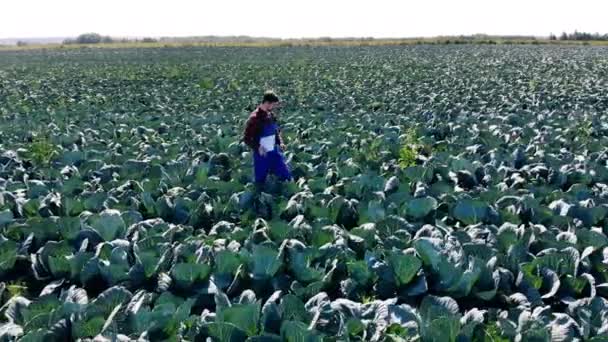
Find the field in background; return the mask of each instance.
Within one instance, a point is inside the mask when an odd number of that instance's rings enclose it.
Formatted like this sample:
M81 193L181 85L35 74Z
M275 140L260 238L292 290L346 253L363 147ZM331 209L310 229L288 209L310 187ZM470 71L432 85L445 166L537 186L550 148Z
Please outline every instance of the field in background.
M567 40L553 40L542 38L516 38L508 39L497 37L467 38L449 37L439 37L437 38L385 39L317 39L272 40L266 41L261 39L257 41L229 41L207 42L186 41L122 42L91 44L64 44L58 43L40 44L34 43L21 46L9 45L0 45L0 51L50 49L109 48L151 48L204 47L286 47L309 46L383 46L406 45L435 44L471 44L530 45L588 45L599 46L608 45L608 40L589 40L585 41Z
M329 46L222 47L134 45L40 49L29 47L0 53L0 340L63 341L103 336L106 340L197 341L369 341L606 341L608 328L608 46L475 44L461 45L403 43L379 46ZM271 177L264 193L257 195L251 182L251 152L240 141L244 123L266 89L274 89L284 102L279 116L295 181L282 187Z

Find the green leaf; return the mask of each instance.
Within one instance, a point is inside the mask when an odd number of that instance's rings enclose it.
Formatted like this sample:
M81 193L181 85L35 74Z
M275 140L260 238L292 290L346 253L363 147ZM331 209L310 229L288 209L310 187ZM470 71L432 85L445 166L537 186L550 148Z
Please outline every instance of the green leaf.
M389 262L392 267L398 285L401 286L409 284L416 275L422 266L422 262L416 256L403 254L394 252L390 254L389 258Z
M254 277L255 278L265 278L274 276L281 266L281 262L279 258L278 252L274 249L264 246L260 245L256 245L253 249L252 258L250 265L250 270Z
M125 288L121 286L113 286L100 294L95 300L91 302L87 308L87 313L99 314L105 317L109 316L116 307L125 304L132 299L132 294Z
M314 257L314 250L309 248L302 251L295 251L291 250L289 253L289 269L294 275L297 280L304 283L309 283L320 279L324 275L321 271L311 267L311 261Z
M261 305L259 301L253 304L234 304L229 307L225 307L218 311L216 319L219 322L231 323L243 330L248 336L253 336L257 334L260 319Z
M200 263L178 263L173 266L171 272L171 276L174 281L175 285L182 289L188 289L192 287L195 283L199 283L205 280L208 276L212 268L209 265Z
M362 215L365 222L380 222L385 219L386 215L386 211L383 204L381 200L373 200L369 201L366 209Z
M444 258L441 253L441 240L434 238L428 238L424 237L414 241L414 247L416 251L420 257L424 265L432 268L433 269L438 269L440 263Z
M52 296L48 295L37 299L30 304L23 312L23 316L26 323L24 327L26 331L31 331L40 328L47 328L61 318L56 314L55 309L60 308L61 302Z
M346 329L347 333L351 336L356 336L360 334L365 330L365 326L361 320L353 318L350 318L346 323Z
M412 166L405 168L403 172L405 176L408 180L413 183L420 182L429 183L433 176L434 171L432 167L416 166Z
M440 317L433 320L427 325L423 325L421 332L422 340L432 342L455 342L458 335L460 329L460 325L459 320L454 319L449 317Z
M269 232L271 237L273 241L277 242L281 242L286 239L289 235L289 234L292 229L288 224L283 221L277 220L275 220L268 223L270 228Z
M84 211L85 209L83 201L79 198L75 198L69 197L64 196L63 198L62 196L62 206L64 210L65 215L73 217L78 215Z
M0 241L0 275L11 270L14 267L18 252L18 244L11 240Z
M81 219L78 217L60 217L58 223L60 227L60 232L62 237L68 240L74 240L81 229Z
M122 237L126 229L126 227L122 217L119 210L108 209L103 211L100 215L92 217L91 222L91 227L99 233L102 238L106 241L111 241L117 238Z
M460 320L459 307L455 300L449 297L438 297L430 295L424 298L420 306L420 313L422 320L422 324L420 328L421 335L423 340L436 342L447 341L452 342L456 341L460 328Z
M0 212L0 226L3 226L12 222L13 222L14 218L12 211L10 209L6 209L1 211Z
M484 221L487 217L488 213L488 205L482 202L468 199L465 199L458 202L455 207L453 213L454 217L465 224L470 225Z
M70 258L73 252L72 247L64 240L60 242L49 241L41 250L39 255L41 260L51 274L56 278L63 278L71 273L71 265Z
M215 83L213 79L211 78L204 78L199 82L199 86L201 89L208 90L212 89L215 85Z
M486 325L483 331L482 336L478 338L476 342L509 342L508 338L503 336L499 327L497 323L491 323Z
M111 286L117 284L121 282L129 279L129 274L130 264L129 266L127 251L121 248L117 247L112 250L111 255L109 260L100 260L99 264L99 268L100 272L103 277Z
M472 263L469 265L468 269L464 270L457 281L446 291L451 295L456 298L465 297L469 295L473 287L478 280L480 276L482 271L479 259L474 258ZM453 274L457 273L452 270L452 266L447 272Z
M153 198L151 193L147 192L143 192L141 195L141 199L144 206L146 210L146 213L151 216L156 216L157 214L156 207L156 203Z
M307 321L310 319L308 311L307 311L304 303L297 297L291 294L287 294L281 298L280 307L282 314L282 320Z
M242 330L235 325L231 323L223 322L216 322L212 323L204 324L208 331L210 336L215 338L217 341L228 342L241 342L247 340L247 334Z
M23 205L23 210L26 217L32 217L37 216L40 205L40 200L36 198L31 198L26 201Z
M517 228L514 224L504 223L499 229L497 235L498 245L500 251L507 252L511 246L515 245L518 240L517 232Z
M222 250L217 253L215 257L215 272L222 274L234 274L237 270L241 263L239 256L235 253L228 250Z
M134 247L134 253L144 269L144 274L146 278L150 278L158 272L159 263L163 254L164 254L168 247L164 243L165 239L161 236L151 236L137 242Z
M208 166L206 165L199 165L196 171L195 177L195 181L197 185L203 186L207 184L208 178Z
M595 247L597 249L603 248L604 246L608 245L608 238L601 232L584 228L580 228L576 230L577 242L578 247L579 245L579 250L583 250L585 248L589 246Z
M367 285L371 279L372 274L368 268L365 261L360 260L358 261L352 261L347 263L347 266L349 277L362 286Z
M101 331L106 321L106 319L102 316L96 316L89 319L80 320L75 322L72 326L72 333L74 338L80 338L93 337L98 335Z
M431 295L424 297L421 303L419 311L422 318L427 321L431 321L437 318L443 317L447 317L456 318L460 319L459 308L457 302L453 299L449 297L439 297Z
M437 200L431 197L427 196L427 197L413 199L408 202L406 208L406 215L414 220L418 220L423 218L429 214L437 208Z
M523 265L522 264L521 269L525 277L535 289L540 289L543 279L540 270L535 263L527 263Z
M264 334L264 335L249 337L246 342L282 342L282 340L280 336L272 334Z
M309 330L307 326L303 322L289 321L284 321L281 327L281 335L284 341L289 342L321 342L323 341L322 337L312 330Z

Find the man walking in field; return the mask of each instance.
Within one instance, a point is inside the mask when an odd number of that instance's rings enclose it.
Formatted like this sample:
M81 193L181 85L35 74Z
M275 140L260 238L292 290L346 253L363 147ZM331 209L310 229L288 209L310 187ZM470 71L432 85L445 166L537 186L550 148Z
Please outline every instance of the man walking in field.
M267 177L269 173L274 173L281 181L287 181L293 179L287 166L282 152L285 148L278 123L273 110L279 103L279 98L272 92L269 91L264 94L261 104L251 114L246 123L243 140L253 151L254 176L255 180L256 190L262 190Z

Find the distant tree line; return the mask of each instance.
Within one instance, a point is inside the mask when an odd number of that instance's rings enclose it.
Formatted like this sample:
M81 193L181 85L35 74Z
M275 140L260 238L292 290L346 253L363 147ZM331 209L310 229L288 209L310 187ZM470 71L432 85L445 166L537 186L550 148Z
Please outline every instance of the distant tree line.
M157 39L147 37L140 40L138 39L115 39L109 36L103 36L97 33L84 33L73 39L67 39L63 41L63 44L89 44L112 43L122 43L137 42L150 43L157 42Z
M550 40L555 40L568 41L566 40L575 41L608 41L608 34L604 34L583 32L579 32L575 30L574 33L568 33L564 32L558 37L552 33L549 37Z
M68 39L64 40L63 44L92 44L107 43L111 43L115 41L109 36L103 36L97 33L85 33L80 35L74 39Z
M85 45L111 43L156 43L167 44L171 43L182 44L209 44L213 45L226 43L233 44L243 43L248 44L262 44L286 46L326 44L365 45L394 44L542 44L554 41L582 41L585 45L589 41L608 41L608 34L591 33L575 31L572 33L562 33L559 37L552 33L546 38L531 36L506 36L479 34L452 36L440 36L432 38L403 38L397 39L365 37L347 37L337 38L327 37L292 39L271 38L267 37L233 36L208 36L140 38L119 38L102 35L98 33L85 33L73 38L65 39L62 44L81 44ZM19 41L16 45L21 46L29 45L27 41Z

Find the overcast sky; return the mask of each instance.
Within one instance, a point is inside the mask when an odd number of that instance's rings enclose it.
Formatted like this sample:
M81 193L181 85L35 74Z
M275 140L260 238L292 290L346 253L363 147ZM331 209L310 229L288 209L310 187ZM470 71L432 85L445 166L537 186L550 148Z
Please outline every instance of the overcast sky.
M325 36L338 37L354 36L395 37L410 37L486 33L490 34L543 35L573 30L608 33L608 0L505 0L501 1L487 0L304 0L297 1L285 0L256 1L252 0L27 0L0 0L0 38L55 37L73 36L86 32L97 32L105 35L120 36L242 35L292 38Z

